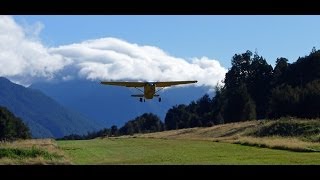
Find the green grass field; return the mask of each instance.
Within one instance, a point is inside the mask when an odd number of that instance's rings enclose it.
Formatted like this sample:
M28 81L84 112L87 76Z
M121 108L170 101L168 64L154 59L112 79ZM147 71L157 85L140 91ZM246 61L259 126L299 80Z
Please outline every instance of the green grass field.
M57 141L59 146L68 156L73 164L79 164L259 164L263 165L268 164L320 164L320 152L296 152L240 145L221 142L217 142L198 140L174 139L137 138L106 138L104 139L70 141Z
M133 136L125 136L109 138L100 138L89 140L77 140L73 141L46 139L34 139L0 143L0 164L217 164L256 165L283 164L287 165L294 164L315 164L320 165L320 120L286 119L281 119L276 121L252 121L224 124L211 127L202 127L167 131L144 134L136 134Z

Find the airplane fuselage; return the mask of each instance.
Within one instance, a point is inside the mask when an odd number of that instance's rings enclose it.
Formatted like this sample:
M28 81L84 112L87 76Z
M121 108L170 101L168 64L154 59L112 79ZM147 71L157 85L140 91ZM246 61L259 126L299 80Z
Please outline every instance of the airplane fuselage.
M147 99L152 99L154 97L156 88L155 84L153 84L147 83L144 87L144 97Z

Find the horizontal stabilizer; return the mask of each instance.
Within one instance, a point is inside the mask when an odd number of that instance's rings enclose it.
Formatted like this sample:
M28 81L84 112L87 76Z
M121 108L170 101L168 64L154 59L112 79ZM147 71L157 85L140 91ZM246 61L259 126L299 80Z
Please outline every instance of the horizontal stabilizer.
M133 97L144 97L144 94L138 94L136 95L130 95Z

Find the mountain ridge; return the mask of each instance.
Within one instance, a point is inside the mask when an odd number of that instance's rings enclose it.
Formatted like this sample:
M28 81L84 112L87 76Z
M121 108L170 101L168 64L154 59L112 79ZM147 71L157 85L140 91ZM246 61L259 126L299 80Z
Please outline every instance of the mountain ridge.
M39 90L31 88L27 88L23 86L13 83L5 77L0 77L0 105L6 107L13 113L17 116L21 118L29 127L31 131L33 137L37 138L60 137L70 134L75 133L84 134L90 131L97 130L100 126L98 123L90 120L74 110L70 110L66 108L57 102L52 98L46 95Z

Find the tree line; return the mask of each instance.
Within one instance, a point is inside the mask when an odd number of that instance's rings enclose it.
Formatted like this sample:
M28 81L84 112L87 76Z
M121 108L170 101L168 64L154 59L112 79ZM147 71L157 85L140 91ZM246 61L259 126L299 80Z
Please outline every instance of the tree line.
M162 131L164 130L164 124L157 115L155 115L151 113L145 113L140 116L139 116L132 120L128 121L125 125L118 129L119 128L115 125L111 126L111 128L105 128L99 131L95 132L88 132L87 135L82 135L72 134L59 139L66 140L73 140L92 139L98 137L110 137L124 135L132 135L136 133L148 133Z
M288 63L288 59L281 57L276 60L276 64L274 68L261 56L248 50L245 53L233 55L231 62L232 66L226 74L223 84L215 87L215 95L212 99L206 94L196 102L192 102L188 105L177 105L168 110L165 119L165 125L166 129L175 129L195 127L208 126L225 123L244 121L258 119L276 119L282 117L289 116L303 118L316 118L320 117L320 51L313 48L309 55L303 57L299 57L297 61L292 64Z

